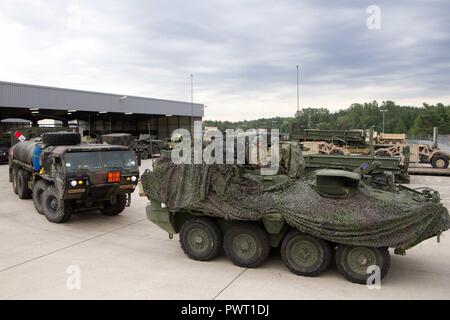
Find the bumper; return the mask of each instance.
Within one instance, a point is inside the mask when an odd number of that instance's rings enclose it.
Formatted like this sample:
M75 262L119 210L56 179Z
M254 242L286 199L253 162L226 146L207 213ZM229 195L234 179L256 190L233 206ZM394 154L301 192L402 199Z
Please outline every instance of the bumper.
M174 217L174 214L170 213L168 209L162 207L160 202L154 201L153 200L147 205L146 210L147 218L151 221L170 234L177 234Z
M65 190L64 197L65 200L76 199L87 200L91 199L97 201L102 201L109 200L118 194L129 193L133 193L137 186L138 185L132 184L108 184L106 185L91 185L86 187L72 188Z

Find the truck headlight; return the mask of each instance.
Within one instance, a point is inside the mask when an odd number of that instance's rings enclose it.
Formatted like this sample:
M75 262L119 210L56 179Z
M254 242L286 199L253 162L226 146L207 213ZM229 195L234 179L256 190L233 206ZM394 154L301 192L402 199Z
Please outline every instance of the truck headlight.
M78 183L77 181L73 180L70 182L70 185L73 187L77 187Z
M131 179L132 182L136 182L137 181L137 177L136 176L132 176Z

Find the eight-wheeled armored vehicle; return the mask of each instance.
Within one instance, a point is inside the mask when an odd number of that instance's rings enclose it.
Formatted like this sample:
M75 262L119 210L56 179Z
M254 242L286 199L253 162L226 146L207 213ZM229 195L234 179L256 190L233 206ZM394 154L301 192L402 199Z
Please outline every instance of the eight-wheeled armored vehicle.
M258 267L267 259L271 247L279 247L284 262L292 272L305 276L317 276L328 268L333 259L341 273L352 282L365 283L377 267L381 278L387 274L390 266L389 248L393 248L397 254L404 254L406 250L429 238L439 235L450 227L448 210L440 203L439 192L426 188L415 190L396 184L389 188L377 188L372 185L373 176L366 177L364 166L357 172L332 169L318 170L312 180L305 179L301 150L297 143L290 143L282 146L280 169L275 176L263 176L257 167L248 165L188 164L174 164L168 156L155 161L152 171L146 171L141 178L141 195L147 196L150 201L146 209L148 219L172 235L179 234L181 247L185 254L194 260L207 261L219 256L223 248L228 258L236 265L249 268Z
M99 209L106 215L119 215L131 202L131 193L136 189L139 172L134 154L128 147L103 144L80 144L81 138L79 133L65 132L55 132L53 133L44 133L42 137L20 142L11 148L9 156L9 178L15 192L21 199L32 198L37 212L44 214L49 221L55 223L63 223L69 220L73 212L86 210Z

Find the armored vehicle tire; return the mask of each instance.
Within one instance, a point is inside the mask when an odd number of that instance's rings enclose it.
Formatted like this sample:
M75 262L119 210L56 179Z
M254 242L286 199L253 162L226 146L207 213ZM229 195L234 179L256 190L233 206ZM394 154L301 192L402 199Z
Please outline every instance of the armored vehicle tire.
M144 150L145 151L142 151L140 155L141 159L144 159L145 160L149 158L150 156L148 151Z
M17 181L17 171L14 167L12 170L11 176L12 174L12 184L13 190L15 194L18 194Z
M67 222L70 218L72 213L71 211L71 207L69 203L61 199L59 199L57 191L54 186L49 186L42 195L44 211L44 214L48 221L55 223L63 223Z
M119 194L116 199L116 203L114 204L110 204L112 203L108 201L104 203L104 207L101 210L104 215L110 216L114 216L118 215L123 212L126 206L126 195L124 194Z
M288 233L285 237L282 243L281 250L282 259L288 268L294 273L298 275L313 277L318 275L328 268L332 260L333 254L331 246L328 242L300 232L295 230Z
M28 182L30 175L30 173L24 170L20 169L18 172L17 178L16 183L17 181L17 187L18 195L20 199L27 199L31 198L32 192L29 188L28 186Z
M369 267L375 265L380 268L380 279L383 279L389 270L390 266L390 255L387 248L374 248L342 245L338 245L335 256L335 261L338 269L341 274L350 281L359 284L366 284L368 279L373 273L367 273Z
M433 168L444 169L448 168L449 164L449 160L448 156L444 155L440 155L432 158L431 163Z
M72 145L76 145L81 143L81 136L79 133L71 132L55 132L51 133L44 133L42 136L42 140L43 144L50 146Z
M34 207L39 214L44 214L43 197L43 195L45 191L48 187L48 183L44 180L38 180L34 185L32 195Z
M257 224L247 223L239 223L228 229L225 234L224 241L224 250L229 259L237 266L251 268L256 268L266 261L270 252L270 241L267 232Z
M222 235L221 231L217 225L212 219L204 218L187 220L182 226L180 233L180 244L183 251L190 259L201 261L208 261L214 259L219 255L222 248Z

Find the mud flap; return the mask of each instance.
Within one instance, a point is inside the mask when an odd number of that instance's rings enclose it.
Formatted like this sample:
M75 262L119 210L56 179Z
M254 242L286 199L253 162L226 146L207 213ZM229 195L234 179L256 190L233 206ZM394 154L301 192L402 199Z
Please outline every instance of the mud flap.
M131 203L131 193L126 193L126 202L125 206L128 207L130 207Z

